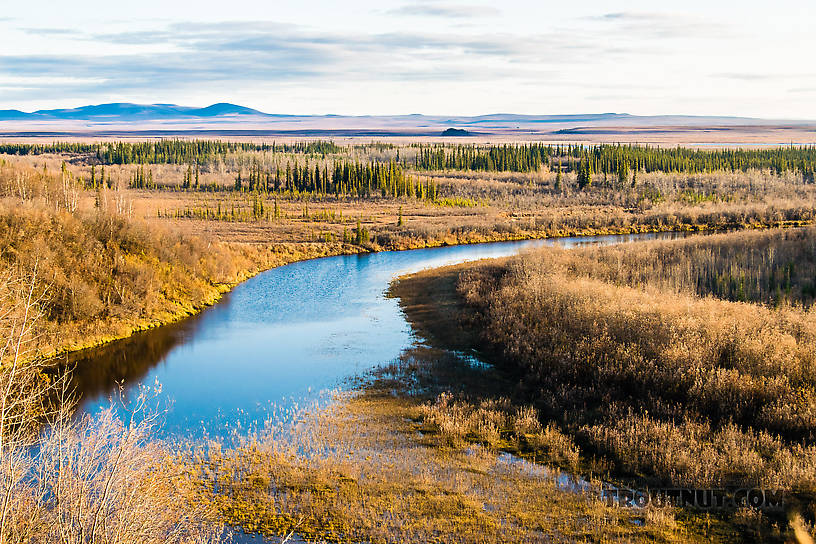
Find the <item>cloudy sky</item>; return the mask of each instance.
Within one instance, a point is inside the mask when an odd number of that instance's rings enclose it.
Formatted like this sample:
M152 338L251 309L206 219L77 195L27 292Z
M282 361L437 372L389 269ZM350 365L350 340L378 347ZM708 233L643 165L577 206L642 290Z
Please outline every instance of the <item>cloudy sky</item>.
M700 0L666 3L651 1L610 2L602 0L563 1L397 0L366 1L152 0L121 2L107 0L40 0L14 3L0 11L0 108L35 109L120 101L200 106L225 100L274 113L401 114L412 113L462 115L504 112L538 114L604 112L663 114L736 115L772 118L816 119L816 13L811 0L742 1Z

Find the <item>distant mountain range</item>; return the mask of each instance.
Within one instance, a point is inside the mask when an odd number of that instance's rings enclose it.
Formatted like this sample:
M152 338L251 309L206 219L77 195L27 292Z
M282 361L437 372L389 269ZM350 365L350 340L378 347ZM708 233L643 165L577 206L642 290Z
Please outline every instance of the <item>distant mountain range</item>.
M623 113L528 115L501 113L475 116L405 115L313 115L271 114L231 103L219 103L204 107L191 107L168 104L109 103L68 109L55 109L26 112L14 109L0 111L0 137L134 137L213 136L268 137L371 138L407 137L414 138L531 139L557 141L716 142L749 142L779 144L790 142L813 142L816 137L816 121L772 120L739 117L666 115L660 116L640 116Z
M196 118L209 119L221 117L250 115L251 116L263 116L267 115L257 110L228 103L219 103L203 108L187 107L170 104L153 104L147 105L128 103L108 103L110 104L92 105L69 109L40 110L30 113L23 112L19 110L0 110L0 120L100 120L133 121L171 119L183 119Z
M388 116L301 115L285 114L268 114L255 109L228 103L219 103L204 107L190 107L168 104L109 103L68 109L39 110L31 113L15 110L0 110L0 121L43 121L60 120L102 122L121 122L177 120L219 120L251 117L257 119L324 119L328 120L349 119L365 120L367 125L372 120L394 121L399 120L420 127L426 124L439 125L497 125L506 126L514 123L526 125L547 124L615 124L630 125L634 123L646 125L697 125L701 124L752 125L770 122L765 120L735 117L689 116L668 115L664 116L639 116L621 113L550 115L523 115L503 113L475 116L432 116L416 114Z

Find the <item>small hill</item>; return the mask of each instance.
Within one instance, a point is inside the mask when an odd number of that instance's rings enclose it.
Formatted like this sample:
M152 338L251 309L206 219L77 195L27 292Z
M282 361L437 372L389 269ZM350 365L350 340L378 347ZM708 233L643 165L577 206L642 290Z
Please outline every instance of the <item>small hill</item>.
M218 103L207 107L198 109L192 109L187 112L187 114L199 117L207 117L231 115L265 115L265 114L255 109L228 103Z
M18 110L10 109L12 110L0 110L0 120L21 120L28 119L31 114L26 113L22 111Z
M469 136L473 133L463 129L449 128L441 133L441 136L448 137L458 137Z

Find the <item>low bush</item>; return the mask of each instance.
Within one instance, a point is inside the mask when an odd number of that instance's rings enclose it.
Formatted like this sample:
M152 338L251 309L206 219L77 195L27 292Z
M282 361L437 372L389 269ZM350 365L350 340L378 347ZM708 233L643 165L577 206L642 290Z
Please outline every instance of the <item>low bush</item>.
M740 253L750 262L753 247L757 254L771 255L776 244L783 259L812 243L812 232L727 234L719 237L571 251L548 248L496 263L473 265L459 276L459 292L477 313L475 325L483 329L484 348L491 350L501 365L517 374L520 387L541 413L543 422L554 421L589 454L611 458L617 473L673 485L773 485L806 494L816 491L816 353L816 322L813 311L784 304L777 308L700 296L690 292L694 271L676 278L673 271L706 269L695 259L729 243L734 245L709 262L715 268ZM659 257L677 256L665 266Z

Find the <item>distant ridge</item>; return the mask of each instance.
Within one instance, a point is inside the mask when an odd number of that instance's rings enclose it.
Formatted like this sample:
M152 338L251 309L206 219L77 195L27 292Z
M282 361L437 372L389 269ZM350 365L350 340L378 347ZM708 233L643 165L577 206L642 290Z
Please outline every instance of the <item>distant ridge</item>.
M19 110L0 110L0 120L22 120L29 119L32 114L26 113Z
M258 120L322 120L344 120L398 122L406 124L437 126L441 129L457 125L461 127L480 127L521 125L529 127L552 125L563 125L586 124L595 125L672 124L688 126L715 123L729 126L767 124L769 120L736 117L676 115L640 116L624 113L535 115L503 113L469 116L448 116L413 114L409 115L364 115L360 116L329 114L323 115L270 114L244 106L223 102L204 107L193 107L165 104L110 103L71 108L40 110L29 113L14 109L0 110L0 121L64 121L115 122L125 123L152 120L158 121L199 119L204 120L251 118ZM797 125L801 121L791 121Z
M85 137L104 138L137 137L168 137L329 138L358 138L375 139L396 137L419 138L448 138L462 136L481 139L502 138L510 140L628 142L706 145L710 143L734 145L761 143L810 145L816 143L816 121L796 120L777 120L721 116L661 115L641 116L624 113L597 113L541 115L503 113L470 116L413 114L407 115L305 115L264 112L244 106L223 102L201 107L192 107L164 103L142 104L120 102L69 108L46 109L30 112L14 109L0 110L0 139Z
M0 110L0 120L103 120L128 121L197 118L208 119L232 116L266 116L262 112L247 107L226 103L219 103L201 108L180 106L172 104L151 104L147 105L130 103L107 103L109 104L92 105L68 109L62 109L40 110L30 113L23 112L18 110Z

